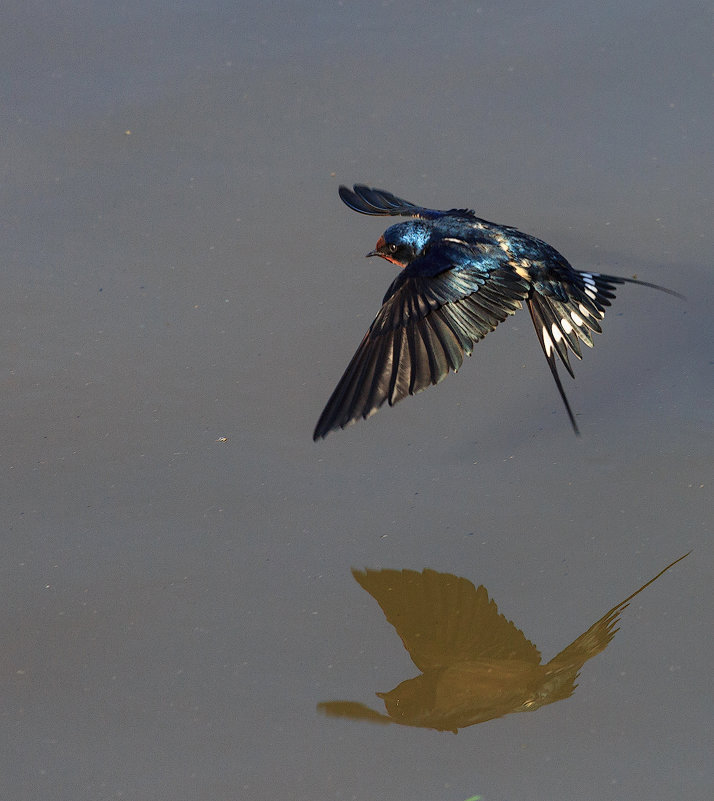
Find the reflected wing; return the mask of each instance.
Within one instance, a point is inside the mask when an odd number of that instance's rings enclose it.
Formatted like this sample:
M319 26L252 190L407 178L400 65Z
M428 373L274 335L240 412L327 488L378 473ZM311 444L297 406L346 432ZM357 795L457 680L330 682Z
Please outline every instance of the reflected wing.
M399 274L385 296L384 303L329 400L316 426L313 437L316 441L331 431L373 414L386 402L391 406L401 400L443 380L450 370L458 370L465 355L470 355L474 344L520 307L528 291L526 282L511 270L501 268L494 259L486 266L471 252L471 262L463 263L463 248L446 243L430 249L428 258L417 259Z
M331 717L345 717L356 720L367 720L378 723L389 724L394 722L391 718L359 702L347 701L330 701L326 702L321 702L316 705L318 711Z
M540 655L537 649L514 624L503 616L483 586L476 587L467 579L427 569L422 571L368 570L362 571L353 570L353 575L358 582L379 604L388 620L395 628L415 665L424 672L446 667L459 663L478 660L519 660L536 665L540 665Z
M669 569L690 554L687 553L670 564L628 597L610 610L584 633L551 660L546 667L550 669L580 669L585 662L605 649L617 631L617 626L620 614L626 609L632 599L655 581Z
M540 343L575 432L580 433L557 372L556 354L570 375L575 376L569 360L569 352L575 355L578 359L582 358L580 341L589 347L593 346L592 333L602 333L600 322L615 296L615 286L630 283L640 284L680 297L678 293L650 283L595 273L579 272L571 268L560 255L553 251L560 263L549 262L542 265L541 273L548 276L548 280L538 280L538 264L533 264L534 288L526 302Z

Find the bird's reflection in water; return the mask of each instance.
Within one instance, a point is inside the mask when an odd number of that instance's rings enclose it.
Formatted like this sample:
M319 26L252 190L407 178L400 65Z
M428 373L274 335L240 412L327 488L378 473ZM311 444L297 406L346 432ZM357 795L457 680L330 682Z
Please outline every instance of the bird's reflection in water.
M420 573L408 570L353 570L354 578L379 604L388 620L395 628L421 675L404 681L388 693L376 693L384 702L387 714L380 713L359 702L331 701L318 704L318 710L327 715L452 731L516 712L531 710L568 697L574 692L576 678L585 662L605 649L617 630L619 616L633 598L688 554L684 554L609 611L580 636L546 664L542 664L540 652L515 625L501 614L483 586L476 587L467 579L427 569Z

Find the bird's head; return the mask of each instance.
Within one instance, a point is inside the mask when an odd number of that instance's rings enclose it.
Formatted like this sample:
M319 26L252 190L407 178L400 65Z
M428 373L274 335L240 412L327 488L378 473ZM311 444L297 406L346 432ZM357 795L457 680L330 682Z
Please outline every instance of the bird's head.
M374 250L370 251L367 256L379 256L402 268L408 265L413 259L422 254L429 240L431 229L423 220L410 220L390 226L379 239Z

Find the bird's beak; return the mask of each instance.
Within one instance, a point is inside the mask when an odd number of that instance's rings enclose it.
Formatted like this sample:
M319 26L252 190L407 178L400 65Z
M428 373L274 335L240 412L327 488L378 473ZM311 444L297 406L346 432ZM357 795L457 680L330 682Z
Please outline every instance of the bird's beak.
M382 235L377 242L374 250L371 251L366 254L366 257L379 256L384 256L380 249L385 246L385 241Z

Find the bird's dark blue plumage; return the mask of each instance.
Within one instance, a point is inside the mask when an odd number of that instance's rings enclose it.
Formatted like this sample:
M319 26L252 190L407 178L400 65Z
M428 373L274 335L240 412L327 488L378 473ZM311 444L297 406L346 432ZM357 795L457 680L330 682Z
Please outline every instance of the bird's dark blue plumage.
M677 294L661 287L638 280L575 270L559 252L543 241L508 226L501 226L477 217L470 209L433 210L415 205L388 192L356 184L352 190L340 185L339 196L350 209L371 216L400 216L412 218L388 227L369 256L377 255L402 268L385 295L382 306L323 411L313 434L315 440L377 411L386 401L390 405L443 380L450 370L457 371L475 343L526 303L547 361L575 432L579 430L557 372L556 354L572 377L569 352L581 359L581 342L592 348L592 332L601 333L600 321L615 295L615 284L634 283Z

